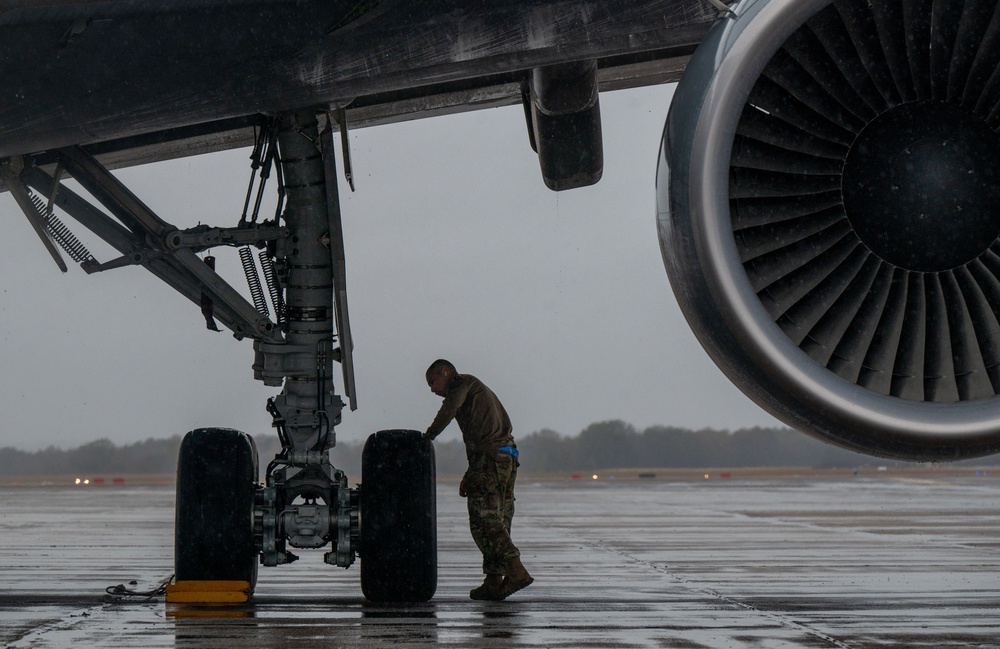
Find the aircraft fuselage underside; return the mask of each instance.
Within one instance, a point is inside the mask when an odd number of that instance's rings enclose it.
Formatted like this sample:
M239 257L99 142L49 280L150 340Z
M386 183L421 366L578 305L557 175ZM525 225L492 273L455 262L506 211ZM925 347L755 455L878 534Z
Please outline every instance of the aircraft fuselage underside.
M674 81L719 12L706 0L642 0L626 3L609 0L542 0L501 3L475 2L328 1L188 0L171 4L170 11L152 0L65 3L29 2L0 10L0 71L0 157L82 145L110 168L251 144L258 115L346 106L352 127L522 102L522 90L533 69L579 61L598 62L602 90Z

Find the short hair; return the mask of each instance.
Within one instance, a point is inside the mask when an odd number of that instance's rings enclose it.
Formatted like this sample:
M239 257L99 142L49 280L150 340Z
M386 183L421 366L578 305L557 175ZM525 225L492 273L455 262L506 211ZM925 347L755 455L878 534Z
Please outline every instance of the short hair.
M437 359L429 366L424 376L429 378L434 373L440 370L446 369L450 369L452 372L457 374L457 371L453 364L449 361L444 359Z

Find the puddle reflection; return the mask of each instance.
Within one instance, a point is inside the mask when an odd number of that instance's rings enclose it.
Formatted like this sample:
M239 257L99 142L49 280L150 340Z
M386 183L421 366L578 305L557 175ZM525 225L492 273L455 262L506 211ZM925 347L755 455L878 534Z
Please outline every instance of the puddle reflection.
M488 608L483 610L483 617L482 636L484 639L499 640L510 640L518 637L519 618L523 617L515 611L507 610L492 610Z
M366 646L391 647L431 647L456 643L481 646L519 646L527 619L524 613L494 603L470 605L456 608L452 602L439 607L433 603L408 606L404 605L331 602L327 605L311 602L299 605L292 603L252 605L236 608L172 605L167 607L166 617L173 622L175 649L200 649L223 646L239 649L280 646L308 648L315 647L333 648Z
M359 640L363 642L373 642L377 645L402 642L435 645L438 641L438 620L436 608L433 604L427 604L408 606L366 603L361 610Z
M244 606L243 608L167 605L166 617L173 622L175 649L205 649L225 646L237 649L248 649L252 647L353 648L360 646L437 646L439 619L434 605L415 606L330 603L304 602Z

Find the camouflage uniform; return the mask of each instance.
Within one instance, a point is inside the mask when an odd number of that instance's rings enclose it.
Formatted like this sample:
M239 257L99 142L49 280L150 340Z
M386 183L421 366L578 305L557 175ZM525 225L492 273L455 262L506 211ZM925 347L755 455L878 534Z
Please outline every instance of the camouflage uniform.
M472 536L483 555L483 573L504 575L504 566L509 560L520 556L520 552L510 539L510 532L515 500L513 491L518 467L517 460L508 454L496 452L492 454L480 453L472 456L466 478L467 502Z
M504 575L506 562L521 555L510 538L511 523L514 512L514 488L518 463L510 454L496 450L502 447L514 447L511 422L500 401L488 387L475 377L467 374L457 374L448 383L447 392L439 412L427 431L427 436L433 440L454 418L458 423L465 443L469 467L464 479L468 501L471 534L484 556L483 566L484 574Z

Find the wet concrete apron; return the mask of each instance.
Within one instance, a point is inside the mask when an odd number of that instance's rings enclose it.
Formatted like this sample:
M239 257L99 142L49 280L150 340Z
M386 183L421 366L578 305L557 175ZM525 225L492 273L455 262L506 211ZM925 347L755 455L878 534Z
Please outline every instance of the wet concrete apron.
M506 647L1000 647L1000 481L971 475L924 478L894 476L757 480L655 481L521 481L513 533L536 583L502 603L470 602L467 592L481 581L479 556L468 532L464 503L451 483L439 484L439 585L435 599L420 606L369 605L362 600L357 566L345 571L322 564L321 552L302 552L300 561L287 567L262 569L253 603L236 609L166 606L161 598L103 602L104 587L119 584L141 591L172 573L173 490L169 488L12 488L0 490L0 638L6 647L180 647L192 649L206 647Z

